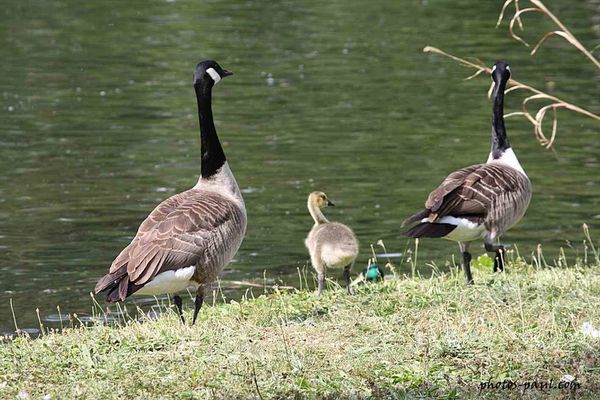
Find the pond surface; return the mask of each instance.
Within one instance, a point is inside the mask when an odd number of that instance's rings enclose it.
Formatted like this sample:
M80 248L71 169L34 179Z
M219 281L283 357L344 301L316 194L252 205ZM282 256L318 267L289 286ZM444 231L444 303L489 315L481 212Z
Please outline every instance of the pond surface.
M249 220L247 237L221 283L227 297L238 298L248 288L234 281L299 286L298 271L309 263L303 240L312 223L305 205L308 192L323 189L338 206L326 215L355 229L362 246L356 266L366 265L371 244L383 239L389 252L404 252L411 243L401 236L400 221L421 207L429 191L455 168L485 161L489 147L490 126L489 77L463 81L471 72L446 59L422 53L423 46L432 45L462 56L479 56L488 66L501 57L510 61L514 78L600 113L600 74L589 61L555 37L534 58L502 28L494 29L501 2L475 1L356 1L202 1L109 2L52 1L39 3L7 0L0 11L1 38L0 95L0 332L14 330L10 299L20 328L37 328L36 307L46 325L57 326L62 314L91 312L90 291L154 205L194 184L199 172L199 133L191 75L196 62L211 57L236 74L216 87L213 106L219 135L246 201ZM528 257L540 242L550 262L564 245L570 258L575 257L566 242L582 243L581 223L586 222L600 239L600 124L561 109L556 152L544 150L534 139L532 127L520 118L506 121L511 142L534 186L534 197L524 220L506 235L503 242L516 243L521 254ZM589 49L599 42L600 1L572 1L546 1ZM423 239L418 253L421 274L431 273L430 261L442 269L458 251L455 243ZM552 26L540 16L527 16L525 38L533 41ZM522 97L514 92L506 100L507 111L517 111ZM396 259L402 272L410 268Z

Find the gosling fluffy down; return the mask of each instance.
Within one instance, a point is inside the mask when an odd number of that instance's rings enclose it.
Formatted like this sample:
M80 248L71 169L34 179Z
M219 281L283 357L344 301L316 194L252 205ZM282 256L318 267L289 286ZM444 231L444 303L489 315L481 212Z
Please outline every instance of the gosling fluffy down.
M323 192L312 192L308 198L307 207L314 221L314 224L305 240L305 244L310 254L312 264L317 273L318 279L318 294L322 295L324 287L325 272L327 268L334 268L344 269L344 278L350 294L350 272L353 264L358 254L358 242L356 237L352 230L347 226L341 223L331 222L325 218L321 210L323 208L334 205Z

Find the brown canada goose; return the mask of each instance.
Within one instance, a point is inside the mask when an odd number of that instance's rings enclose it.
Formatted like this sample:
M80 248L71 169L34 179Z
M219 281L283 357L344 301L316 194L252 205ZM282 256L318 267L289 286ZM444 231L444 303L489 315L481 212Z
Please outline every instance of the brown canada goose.
M402 223L403 227L418 221L421 222L404 233L410 237L440 237L458 242L463 258L463 267L468 284L473 282L470 267L471 256L468 251L470 242L484 238L486 251L495 252L494 271L503 271L504 267L503 253L504 247L498 243L499 237L518 222L527 210L531 197L531 184L511 147L504 127L503 106L504 92L510 76L510 68L504 61L497 61L492 70L493 89L492 140L491 151L486 163L466 167L452 173L430 194L425 204L425 209L408 218Z
M309 251L313 268L316 270L318 278L318 296L322 295L324 287L325 272L326 268L344 268L344 277L348 292L351 293L350 284L350 272L353 264L358 254L358 242L352 230L344 224L328 221L320 209L334 205L327 197L325 193L316 191L311 193L308 197L307 207L314 221L314 225L305 240L305 244Z
M206 289L214 281L238 250L245 233L247 220L244 202L236 181L228 165L213 122L211 99L213 85L233 73L223 69L214 61L205 61L197 64L194 74L194 87L197 99L201 141L201 176L193 188L173 196L160 203L141 224L135 237L113 262L107 275L100 279L95 288L96 293L107 291L107 302L122 301L133 293L149 295L174 294L174 301L183 323L182 301L177 293L188 288L196 290L195 306L192 325L195 323Z

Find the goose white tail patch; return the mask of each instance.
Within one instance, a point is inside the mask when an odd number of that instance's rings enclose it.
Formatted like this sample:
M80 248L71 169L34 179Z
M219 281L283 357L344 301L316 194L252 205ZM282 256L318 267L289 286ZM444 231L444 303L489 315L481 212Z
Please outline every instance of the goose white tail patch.
M438 222L441 223L455 225L455 229L443 238L454 241L463 242L470 242L482 238L485 234L486 230L484 224L479 224L464 218L459 218L451 216L446 216L441 218ZM427 217L421 221L424 222L428 222Z
M195 271L196 266L189 266L181 269L167 271L160 273L156 276L139 290L134 294L147 295L173 294L184 290L193 286L198 286L198 284L191 279Z
M216 84L221 80L221 77L217 71L213 68L208 68L206 71L211 77L213 80L215 85Z

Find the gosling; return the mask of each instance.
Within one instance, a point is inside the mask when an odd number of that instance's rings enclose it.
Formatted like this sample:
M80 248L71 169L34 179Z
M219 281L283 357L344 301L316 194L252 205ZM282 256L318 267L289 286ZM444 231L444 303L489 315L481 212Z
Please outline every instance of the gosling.
M323 208L334 205L323 192L316 191L309 194L307 204L309 212L314 221L314 225L305 240L305 244L310 254L312 266L316 270L318 278L318 295L321 296L324 288L325 272L327 268L344 268L343 275L349 295L351 294L350 281L350 273L354 262L358 254L358 242L356 237L352 230L347 226L343 224L329 221L323 214L321 210Z

